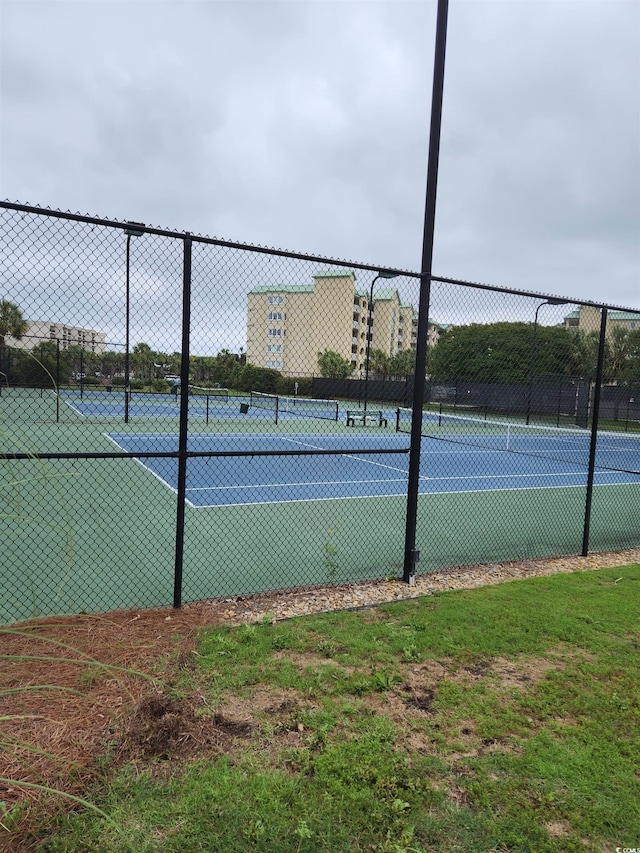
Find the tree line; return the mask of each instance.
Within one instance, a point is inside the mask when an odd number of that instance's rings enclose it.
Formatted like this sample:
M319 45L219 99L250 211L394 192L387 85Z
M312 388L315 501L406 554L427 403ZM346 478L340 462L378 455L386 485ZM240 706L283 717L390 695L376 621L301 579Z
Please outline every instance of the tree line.
M495 382L507 384L517 384L546 377L568 376L594 379L596 372L599 338L599 332L586 333L579 329L568 329L563 326L537 326L535 338L533 324L518 322L498 322L490 324L473 324L452 327L445 332L439 341L429 352L427 370L431 381L439 383L455 380L470 382ZM605 342L603 379L605 383L640 385L640 329L632 330L614 325Z
M537 326L527 322L496 322L451 326L427 354L427 376L432 382L443 383L455 381L517 384L544 377L567 376L592 379L596 373L599 333L558 326ZM18 306L6 300L0 300L0 348L3 360L0 371L6 374L10 368L14 384L49 384L52 379L63 384L79 373L85 374L84 381L101 384L110 379L115 385L124 381L125 353L112 351L96 354L72 345L61 351L55 340L44 340L28 351L5 346L5 336L22 339L29 327ZM296 382L300 394L310 391L311 377L285 378L279 371L247 363L241 347L238 354L225 349L213 356L191 356L189 363L190 380L195 384L278 393L292 393ZM640 330L614 326L605 341L604 380L607 384L640 385ZM153 350L147 343L139 342L132 349L129 360L131 381L165 388L163 375L181 373L181 354ZM368 358L369 377L377 379L403 379L415 371L415 350L404 350L391 357L374 348ZM317 353L319 374L330 378L347 378L352 375L352 363L332 350Z
M600 333L555 326L538 326L534 333L534 324L522 322L497 322L489 324L471 324L450 327L428 352L426 374L431 381L439 384L453 381L522 384L533 378L568 376L589 379L595 378ZM640 386L640 331L614 326L605 341L604 366L604 382ZM376 379L403 379L415 371L415 350L405 350L392 357L379 350L372 350L369 357L369 376ZM317 355L321 375L330 378L348 378L352 372L350 362L334 352L325 350Z

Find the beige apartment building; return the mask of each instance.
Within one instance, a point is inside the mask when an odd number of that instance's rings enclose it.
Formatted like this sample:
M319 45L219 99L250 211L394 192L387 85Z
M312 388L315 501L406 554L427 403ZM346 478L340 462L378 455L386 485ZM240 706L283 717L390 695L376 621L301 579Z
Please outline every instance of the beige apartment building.
M9 336L4 337L6 345L16 349L31 350L38 345L48 340L53 341L59 340L61 349L65 350L71 346L77 346L90 353L101 354L105 352L105 333L99 332L93 329L72 326L67 324L55 323L44 321L27 321L28 325L26 333L19 340Z
M564 317L564 324L566 329L579 329L588 334L594 332L599 333L600 329L601 315L601 310L593 306L581 306ZM619 327L632 331L640 329L640 312L609 310L607 314L607 321L606 336L610 336L614 328Z
M288 376L311 376L319 374L318 355L326 350L334 351L351 363L353 376L358 376L365 370L369 311L368 293L356 289L356 274L351 270L327 270L316 273L311 284L295 285L276 284L253 287L248 296L247 343L247 362L263 367L273 368ZM372 311L372 332L370 348L381 350L391 357L405 349L416 349L417 313L412 305L403 303L396 289L380 289L374 296ZM436 342L443 329L437 324L429 324L430 342Z

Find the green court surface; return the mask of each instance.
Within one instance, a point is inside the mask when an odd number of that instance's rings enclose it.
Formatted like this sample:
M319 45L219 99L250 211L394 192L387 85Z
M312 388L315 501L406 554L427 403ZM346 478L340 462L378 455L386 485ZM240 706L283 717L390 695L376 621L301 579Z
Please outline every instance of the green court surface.
M176 493L135 459L57 460L0 460L1 529L3 560L0 606L0 623L45 615L171 606L173 598L177 505ZM183 602L242 595L268 590L401 576L406 516L406 497L394 496L211 507L186 506L183 566ZM418 502L419 574L451 566L581 553L586 494L583 488L556 488L421 495ZM0 404L0 436L7 453L114 452L108 433L177 433L176 418L139 419L129 424L84 419L74 423L39 422L36 411L30 423L17 423L3 400ZM594 488L590 544L591 551L636 548L640 542L639 483ZM284 421L277 426L265 418L225 419L189 423L193 432L231 433L242 448L242 432L355 434L342 423ZM394 432L391 426L373 434L384 436ZM224 464L214 457L207 465ZM360 431L370 437L375 428Z

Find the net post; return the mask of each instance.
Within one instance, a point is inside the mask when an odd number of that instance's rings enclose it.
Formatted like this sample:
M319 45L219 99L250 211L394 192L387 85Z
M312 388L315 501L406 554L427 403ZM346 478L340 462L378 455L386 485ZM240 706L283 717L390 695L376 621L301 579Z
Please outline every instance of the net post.
M275 402L275 423L276 427L278 425L279 417L279 395L276 395Z
M207 394L206 397L206 423L208 426L209 420L209 394Z

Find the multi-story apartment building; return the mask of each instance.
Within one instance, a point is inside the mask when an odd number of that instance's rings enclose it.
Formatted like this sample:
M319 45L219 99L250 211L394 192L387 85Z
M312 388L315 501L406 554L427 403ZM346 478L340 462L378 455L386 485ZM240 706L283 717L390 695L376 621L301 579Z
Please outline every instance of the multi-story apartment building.
M99 332L93 329L72 326L67 324L55 323L44 321L27 321L28 325L26 333L18 340L10 336L5 336L5 344L16 349L31 350L36 346L48 340L53 341L59 340L61 349L65 350L71 346L77 346L88 352L99 354L105 353L105 333Z
M370 313L368 293L356 289L356 274L351 270L326 270L314 274L312 284L294 285L263 285L254 287L248 295L247 342L247 362L263 367L270 367L290 376L310 376L319 374L318 355L326 350L334 351L351 364L353 375L358 376L366 367L367 336L369 313L372 319L370 349L379 349L391 357L405 349L416 349L417 314L413 306L402 302L396 289L382 289L375 294ZM430 343L435 343L443 329L438 324L429 324Z
M564 317L564 324L566 329L579 329L587 333L600 331L601 310L593 306L581 306ZM640 329L640 312L609 310L607 314L607 336L611 335L614 328L619 327L632 331Z

